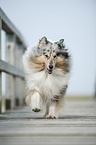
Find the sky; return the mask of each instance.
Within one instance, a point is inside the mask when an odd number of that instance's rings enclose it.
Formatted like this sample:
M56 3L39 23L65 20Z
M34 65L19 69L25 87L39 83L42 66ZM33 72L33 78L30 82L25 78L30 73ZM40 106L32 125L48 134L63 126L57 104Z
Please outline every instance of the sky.
M24 37L26 41L28 46L33 45L39 41L39 39L45 36L50 39L54 41L58 41L60 39L64 38L66 46L68 47L71 53L72 57L72 65L71 76L69 81L69 85L68 94L75 95L94 95L95 88L96 72L96 1L94 0L0 0L0 6L9 18L22 34Z

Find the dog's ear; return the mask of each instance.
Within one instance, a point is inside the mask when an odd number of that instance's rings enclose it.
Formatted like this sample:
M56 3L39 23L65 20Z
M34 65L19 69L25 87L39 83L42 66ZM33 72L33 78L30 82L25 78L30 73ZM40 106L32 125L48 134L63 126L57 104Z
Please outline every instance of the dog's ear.
M64 39L60 39L57 43L60 49L62 49L64 45L63 46Z
M40 50L44 45L48 44L46 43L48 42L46 37L45 36L40 39L42 40L39 40L39 46Z

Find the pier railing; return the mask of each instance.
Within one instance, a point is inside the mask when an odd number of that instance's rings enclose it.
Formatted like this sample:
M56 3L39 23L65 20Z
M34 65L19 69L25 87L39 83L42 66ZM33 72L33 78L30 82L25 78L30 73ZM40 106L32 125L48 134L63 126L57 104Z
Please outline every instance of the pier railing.
M0 7L0 113L1 112L3 112L7 110L8 109L12 109L16 107L16 106L23 105L24 95L25 97L24 84L24 80L25 76L24 75L22 63L21 58L22 60L22 54L23 54L25 50L27 45L26 44L21 34L13 24L2 10ZM1 54L2 49L1 47L2 47L1 43L3 42L1 40L2 36L2 31L6 32L5 33L6 38L5 45L5 50L6 56L5 61L1 59L2 57L2 52ZM2 73L5 73L6 81L5 85L3 86L2 85ZM6 88L5 95L2 95L2 87L5 87Z

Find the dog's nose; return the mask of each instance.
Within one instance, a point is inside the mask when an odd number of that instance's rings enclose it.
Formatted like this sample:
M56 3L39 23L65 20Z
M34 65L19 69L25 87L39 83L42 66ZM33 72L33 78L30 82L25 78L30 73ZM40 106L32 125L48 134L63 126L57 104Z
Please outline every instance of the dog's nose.
M49 65L49 68L52 69L53 67L53 65Z

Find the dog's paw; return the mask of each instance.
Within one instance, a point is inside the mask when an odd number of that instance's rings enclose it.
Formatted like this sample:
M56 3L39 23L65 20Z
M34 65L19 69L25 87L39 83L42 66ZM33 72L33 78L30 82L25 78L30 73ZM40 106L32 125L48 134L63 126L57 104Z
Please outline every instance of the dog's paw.
M41 111L41 109L39 108L33 108L32 111L37 112Z
M48 113L46 113L42 116L44 117L48 116Z
M47 114L46 119L56 119L56 116L54 115L48 115Z
M46 114L44 114L43 117L46 117Z

